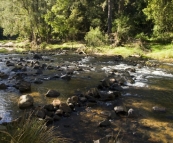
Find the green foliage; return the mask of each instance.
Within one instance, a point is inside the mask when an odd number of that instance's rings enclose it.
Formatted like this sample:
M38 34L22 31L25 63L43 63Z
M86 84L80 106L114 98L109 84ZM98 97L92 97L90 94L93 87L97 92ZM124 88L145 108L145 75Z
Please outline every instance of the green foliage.
M112 28L114 33L116 33L117 37L118 42L119 41L123 41L121 40L125 41L130 34L131 25L129 23L129 17L125 16L121 15L123 16L121 16L118 18L114 20L113 24L113 28Z
M153 34L156 36L160 36L161 34L164 38L163 34L169 32L173 32L173 4L173 0L168 1L160 0L147 0L148 4L146 8L143 11L146 15L148 19L153 21L154 25L153 31L155 32Z
M89 32L85 35L85 38L84 38L87 44L87 46L102 46L106 45L106 43L108 40L108 36L103 34L100 30L100 28L99 27L93 28L91 27Z
M91 26L93 27L97 27L101 25L101 20L97 18L95 20L94 18L91 22Z
M142 32L143 33L137 34L135 38L138 39L143 40L141 41L145 41L149 40L149 39L148 35L147 35Z
M45 42L43 42L39 45L41 49L45 49L47 45L47 43Z
M40 38L43 40L46 40L49 32L49 30L48 26L43 17L47 13L48 3L50 1L34 0L18 0L14 2L13 0L2 0L1 2L0 9L1 27L2 27L4 31L3 32L4 35L8 36L18 35L24 38L27 38L31 40L36 41Z
M1 50L0 48L0 53L7 53L9 51L7 49L3 48Z
M7 37L14 36L18 36L24 39L30 39L30 41L34 41L36 46L42 42L61 41L80 40L84 40L84 37L91 27L95 28L100 26L100 31L107 32L111 32L111 26L112 28L112 32L116 33L118 41L126 41L129 37L133 36L140 35L140 33L145 33L150 36L153 31L155 37L165 38L165 36L172 37L170 36L173 32L173 0L140 0L136 1L132 0L109 0L111 3L111 9L109 2L105 0L79 0L81 1L73 0L75 1L67 0L45 0L47 1L39 0L1 0L0 11L0 23L1 33L3 27L3 35L6 35Z

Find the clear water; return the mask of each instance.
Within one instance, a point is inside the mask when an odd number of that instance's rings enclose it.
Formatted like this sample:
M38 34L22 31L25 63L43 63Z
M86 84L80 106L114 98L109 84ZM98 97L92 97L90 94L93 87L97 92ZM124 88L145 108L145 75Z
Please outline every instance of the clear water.
M75 71L70 81L65 81L60 79L54 80L46 80L53 74L65 74L65 71L49 70L45 70L43 73L45 79L42 84L32 84L32 91L30 94L34 97L35 103L33 104L43 104L52 102L52 99L47 99L44 94L50 89L57 89L60 93L60 99L64 100L73 95L77 92L82 91L86 91L88 88L97 86L103 78L107 76L110 70L114 69L118 69L135 68L137 72L133 73L129 73L135 77L135 84L127 83L127 86L124 86L123 97L125 99L124 101L128 108L134 108L139 111L142 116L141 120L139 122L144 125L156 129L154 130L148 131L152 140L156 140L163 142L173 142L173 131L172 127L173 117L173 64L167 63L162 63L159 67L155 68L144 67L140 68L123 63L119 63L115 62L113 57L93 57L73 54L71 55L57 55L51 56L46 56L43 58L49 58L54 60L54 62L41 61L41 63L46 63L56 67L60 66L64 69L75 67L77 65L84 69L83 71ZM2 117L1 123L4 122L9 122L13 119L17 117L22 112L17 106L17 100L21 94L15 89L11 87L5 90L0 90L0 117ZM5 72L11 76L15 73L11 71L12 67L6 67L4 61L10 57L12 57L13 60L18 61L20 57L26 58L27 57L31 58L33 54L25 55L19 55L16 54L12 55L1 55L0 70L1 72ZM158 113L153 112L152 107L155 106L162 107L166 108L166 113ZM0 83L13 83L14 81L1 79ZM29 68L28 71L30 73L34 73L35 71ZM34 79L34 76L30 76L29 79ZM147 132L144 128L143 133ZM37 78L44 78L41 76Z

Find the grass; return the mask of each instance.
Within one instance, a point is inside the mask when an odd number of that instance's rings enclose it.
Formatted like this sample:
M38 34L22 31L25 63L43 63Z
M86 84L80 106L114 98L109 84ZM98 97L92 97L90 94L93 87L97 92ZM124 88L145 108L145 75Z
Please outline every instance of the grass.
M151 52L147 53L146 56L151 58L154 59L160 60L171 59L173 58L173 44L162 45L158 44L151 44L150 46Z
M159 60L170 60L170 62L173 58L173 44L169 44L165 45L159 44L151 43L147 45L147 49L142 48L137 45L133 44L129 45L125 45L124 47L112 47L108 46L93 48L92 52L97 54L106 55L122 55L123 57L127 57L131 55L139 55L147 58Z
M101 54L108 55L112 56L110 55L122 55L123 57L127 57L131 55L137 55L135 54L142 55L144 53L141 49L137 48L125 47L114 47L116 48L108 47L99 47L101 48L97 48L95 52L97 53L95 54Z
M47 127L45 122L44 121L40 121L37 119L30 116L28 119L24 118L16 125L15 125L8 127L8 131L0 131L1 138L0 139L0 143L37 143L56 143L67 142L59 136L58 135L54 130L56 129L53 127Z
M1 48L0 51L0 53L5 53L9 52L9 50L5 48Z
M64 48L73 49L71 48L77 49L81 47L81 46L85 46L81 43L79 42L65 42L67 43L57 44L47 44L45 47L45 49L50 50L54 49L52 50L57 49L66 49Z
M86 45L81 42L69 42L58 44L48 44L43 42L38 49L35 49L40 51L43 50L47 50L66 49L83 49L81 50L88 54L109 55L107 56L116 55L122 55L123 57L127 57L131 55L141 55L141 56L153 59L159 60L163 60L168 59L168 60L173 59L173 44L166 44L168 45L158 44L153 42L147 43L147 49L143 48L142 48L137 44L139 43L131 43L122 47L103 46L101 47L86 47ZM30 50L34 50L34 49L30 49L28 48L29 44L26 42L19 42L11 41L13 42L17 45L16 46L13 50L9 51L8 48L4 48L0 49L0 53L16 52L19 53ZM10 41L1 41L0 43L8 42Z

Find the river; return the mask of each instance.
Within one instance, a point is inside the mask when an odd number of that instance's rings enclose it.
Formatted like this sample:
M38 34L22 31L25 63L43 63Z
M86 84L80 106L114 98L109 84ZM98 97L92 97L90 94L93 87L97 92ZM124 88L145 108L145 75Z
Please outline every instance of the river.
M81 55L75 54L65 54L55 53L53 54L43 54L43 60L39 60L40 63L50 65L57 68L50 70L44 70L42 75L35 76L33 73L35 72L35 69L28 67L26 73L31 76L26 77L26 80L32 81L36 78L42 79L43 83L41 84L36 84L32 83L32 91L30 94L34 97L35 105L43 105L47 103L51 103L52 99L45 98L45 94L48 89L54 89L58 90L61 94L59 98L62 100L65 100L69 97L76 94L78 92L85 91L92 87L96 87L105 76L106 78L111 70L123 70L129 68L133 68L137 72L130 72L130 75L134 77L135 83L133 84L127 83L123 86L122 97L126 106L130 108L133 108L139 111L142 117L138 122L145 127L141 130L146 134L150 134L151 140L154 140L164 142L173 142L173 97L173 64L169 63L160 63L156 61L149 61L152 63L157 63L157 66L151 67L145 66L141 66L138 64L133 65L123 61L117 61L114 57L100 56L96 57L92 56ZM17 101L21 93L16 89L12 85L17 81L12 78L16 72L11 71L13 67L7 67L5 63L9 60L13 62L22 62L21 59L25 61L32 61L33 53L27 53L22 54L1 54L0 59L0 71L5 73L10 76L6 79L1 79L0 83L4 83L10 86L4 90L0 90L0 117L2 117L1 123L5 122L9 122L20 115L23 111L19 109L17 105ZM63 80L58 78L51 81L51 75L64 75L67 71L71 71L71 69L78 69L74 70L70 80ZM153 107L165 108L165 112L157 112L153 111Z

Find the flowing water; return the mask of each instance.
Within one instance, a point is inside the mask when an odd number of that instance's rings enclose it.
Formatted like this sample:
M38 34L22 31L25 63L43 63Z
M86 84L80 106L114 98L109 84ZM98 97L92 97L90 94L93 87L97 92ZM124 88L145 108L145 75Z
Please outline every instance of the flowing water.
M32 92L30 93L34 98L36 105L41 105L52 102L52 99L47 99L44 94L50 89L57 89L61 94L59 99L64 100L78 92L87 90L92 87L96 87L104 77L106 77L111 70L120 69L135 68L137 72L129 74L135 77L135 83L133 84L127 83L126 86L123 86L122 98L123 98L126 106L138 110L142 116L142 119L138 122L142 125L149 128L144 128L141 132L150 135L150 140L152 141L170 143L173 142L173 64L169 63L161 63L160 66L154 67L141 67L138 65L129 65L123 62L119 62L115 61L114 57L108 57L104 56L96 57L73 54L67 55L56 54L49 56L44 56L45 59L51 59L55 62L45 61L39 61L42 63L46 63L55 67L61 67L62 70L45 70L39 78L43 79L43 84L36 84L32 83ZM4 122L9 122L13 119L20 115L22 111L18 108L17 103L18 98L21 94L14 88L9 86L8 89L0 91L0 117L2 117L1 123ZM19 54L1 55L0 60L0 71L6 73L11 76L6 80L1 79L0 83L5 83L9 85L16 82L9 78L15 73L11 71L12 67L8 67L5 65L5 61L10 59L13 61L18 61L20 57L27 60L31 60L32 53L28 54ZM74 69L77 65L84 70L76 70L69 81L64 80L60 79L53 80L49 80L51 75L56 74L60 75L65 74L64 70L70 69ZM166 112L154 112L152 108L155 106L160 107L166 108ZM35 71L28 67L27 72L32 73ZM27 80L32 80L36 77L31 75Z

